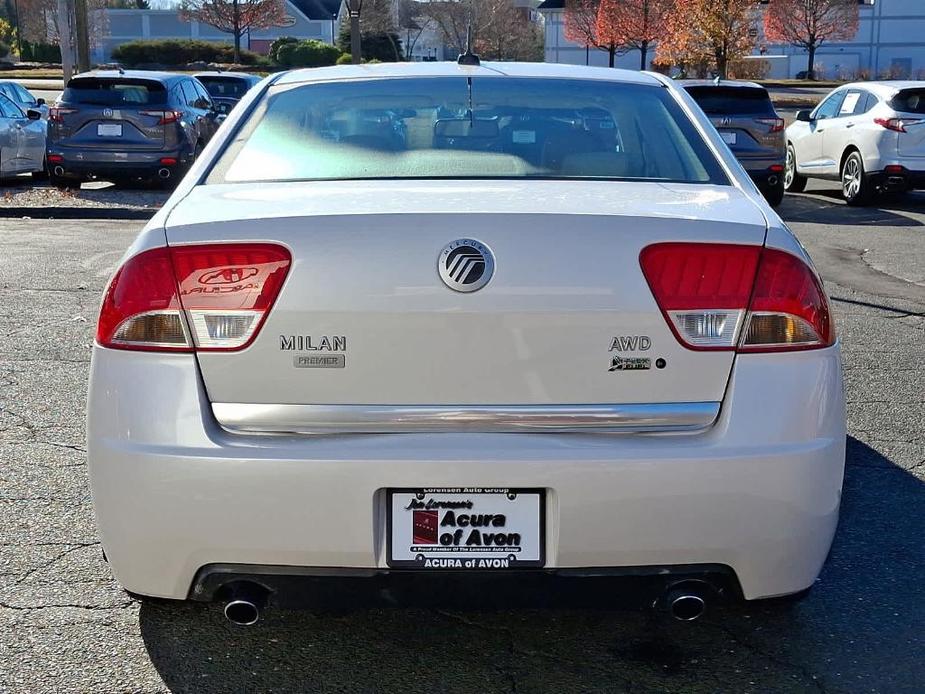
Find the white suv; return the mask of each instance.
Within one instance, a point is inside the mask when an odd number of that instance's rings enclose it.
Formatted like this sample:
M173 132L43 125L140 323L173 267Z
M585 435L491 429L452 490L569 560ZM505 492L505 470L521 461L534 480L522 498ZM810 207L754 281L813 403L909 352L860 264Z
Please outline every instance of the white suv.
M784 184L789 192L802 192L809 177L841 181L842 195L849 204L867 204L876 192L901 192L925 186L925 82L865 82L845 85L833 91L812 111L800 111L795 122L787 128L787 155Z

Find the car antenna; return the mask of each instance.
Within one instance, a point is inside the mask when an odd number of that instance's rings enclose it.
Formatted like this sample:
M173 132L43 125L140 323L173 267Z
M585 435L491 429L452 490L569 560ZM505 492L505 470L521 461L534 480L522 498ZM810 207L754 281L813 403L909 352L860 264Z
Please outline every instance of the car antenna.
M124 75L125 73L124 68L123 70L122 66L118 66L117 69L120 75Z
M472 30L471 19L467 28L466 47L465 52L459 55L457 61L458 65L465 66L480 66L480 60L479 56L472 52Z

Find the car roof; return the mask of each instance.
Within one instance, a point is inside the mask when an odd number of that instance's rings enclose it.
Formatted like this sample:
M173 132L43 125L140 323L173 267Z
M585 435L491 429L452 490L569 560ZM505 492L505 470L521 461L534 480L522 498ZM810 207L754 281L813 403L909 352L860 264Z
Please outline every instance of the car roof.
M532 78L601 80L660 86L665 86L655 75L629 70L546 63L482 62L480 66L461 66L455 62L417 62L347 65L317 68L304 68L281 73L274 83L279 85L353 79L473 76L503 76Z
M676 81L682 88L695 87L719 87L726 88L730 87L737 88L749 88L766 89L761 85L755 82L735 80L719 80L721 81L702 79L685 79Z
M146 79L164 82L170 82L189 76L177 73L162 71L134 70L94 70L74 75L71 79L82 78L129 79Z
M865 89L878 95L883 96L891 96L899 91L907 89L925 89L925 81L899 80L891 80L887 81L878 81L856 82L843 85L837 89Z
M201 78L218 77L227 77L259 80L263 78L259 75L255 75L250 73L213 70L215 71L207 71L199 72L193 75L197 79Z

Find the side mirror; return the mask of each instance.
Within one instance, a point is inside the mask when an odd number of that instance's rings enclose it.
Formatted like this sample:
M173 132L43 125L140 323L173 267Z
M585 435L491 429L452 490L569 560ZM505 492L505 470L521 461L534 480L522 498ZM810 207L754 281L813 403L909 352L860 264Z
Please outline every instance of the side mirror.
M796 113L796 120L803 122L812 122L811 114L811 110L801 110Z
M40 97L36 101L36 105L41 106L46 104L46 100L45 99Z
M32 121L41 120L41 112L33 109L27 109L26 114L27 118Z

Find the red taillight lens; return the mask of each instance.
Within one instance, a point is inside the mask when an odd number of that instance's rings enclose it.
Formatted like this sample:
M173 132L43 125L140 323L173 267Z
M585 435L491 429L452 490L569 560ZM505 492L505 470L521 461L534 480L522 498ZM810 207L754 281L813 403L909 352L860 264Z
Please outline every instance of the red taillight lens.
M179 111L169 110L143 110L139 112L142 115L150 116L159 118L157 125L163 125L176 122L181 120L183 114Z
M45 156L48 163L55 164L61 163L64 161L64 157L62 155L54 154L49 154Z
M97 327L97 341L103 346L121 349L191 351L181 314L176 283L168 248L159 248L144 252L129 259L114 275L105 293Z
M826 295L817 276L802 260L786 252L766 247L762 252L749 312L740 346L740 351L775 351L818 348L830 346L835 342L835 331Z
M246 347L255 337L278 295L291 263L289 250L274 244L211 244L154 249L132 257L114 276L104 298L96 338L102 346L124 349L191 351L193 347L200 350L237 350Z
M738 345L741 351L764 351L815 348L831 345L834 341L834 332L825 295L814 273L799 258L778 250L734 244L664 243L645 247L640 256L640 264L657 303L680 343L691 349L732 350Z
M77 112L77 109L57 107L51 107L49 110L49 120L53 122L63 122L63 116Z
M769 134L776 133L784 130L785 122L782 118L758 118L757 121L769 126Z
M909 118L875 118L873 122L889 130L902 133L907 133L906 126L922 123L925 119Z

